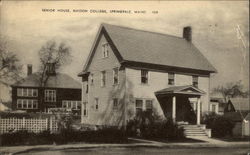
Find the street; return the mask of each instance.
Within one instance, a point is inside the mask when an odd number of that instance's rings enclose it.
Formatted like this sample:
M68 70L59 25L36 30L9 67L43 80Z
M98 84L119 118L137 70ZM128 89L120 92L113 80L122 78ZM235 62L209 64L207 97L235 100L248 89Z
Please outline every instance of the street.
M72 150L52 151L35 152L25 153L27 155L45 155L43 154L50 155L83 155L81 154L88 155L112 155L110 154L118 155L116 154L123 155L127 155L125 154L134 155L159 155L168 154L189 155L209 155L213 154L220 155L246 155L250 152L250 148L198 148L200 149L194 148L186 148L182 149L178 148L159 148L151 147L153 148L145 147L136 147L134 148L106 148L84 149L78 150L76 149Z

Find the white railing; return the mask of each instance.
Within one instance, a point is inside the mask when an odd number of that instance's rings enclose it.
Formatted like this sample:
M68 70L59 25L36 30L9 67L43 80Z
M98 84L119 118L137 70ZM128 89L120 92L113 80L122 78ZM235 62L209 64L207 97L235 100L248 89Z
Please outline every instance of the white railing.
M56 120L53 118L47 119L49 118L42 119L32 118L28 119L24 118L0 118L0 134L5 133L13 132L21 130L28 130L26 131L31 132L38 133L46 130L50 130L50 132L55 132L58 130L58 126Z

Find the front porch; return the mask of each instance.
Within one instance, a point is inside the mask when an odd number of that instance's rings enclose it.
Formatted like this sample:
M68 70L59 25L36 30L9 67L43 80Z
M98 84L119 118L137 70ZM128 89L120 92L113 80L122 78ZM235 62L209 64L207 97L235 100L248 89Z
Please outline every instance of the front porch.
M200 125L201 115L201 96L205 94L205 92L193 86L188 85L190 86L179 86L171 87L155 92L155 94L159 102L164 113L165 117L170 118L175 122L179 123L190 124L195 124Z

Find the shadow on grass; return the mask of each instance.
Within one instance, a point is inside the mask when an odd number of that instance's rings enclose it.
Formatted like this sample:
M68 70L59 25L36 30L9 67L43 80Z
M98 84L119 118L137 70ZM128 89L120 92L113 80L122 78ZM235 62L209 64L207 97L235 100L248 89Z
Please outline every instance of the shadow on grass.
M144 140L154 141L158 142L167 143L200 143L204 142L205 144L205 141L194 139L190 138L186 138L171 140L173 139L169 140L171 139L166 139L152 138L147 138L135 137L133 138Z

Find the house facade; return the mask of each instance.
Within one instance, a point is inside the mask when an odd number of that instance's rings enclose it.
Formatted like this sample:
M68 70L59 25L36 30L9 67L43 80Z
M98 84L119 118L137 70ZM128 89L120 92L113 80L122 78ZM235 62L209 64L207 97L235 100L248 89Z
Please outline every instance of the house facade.
M70 109L74 112L80 114L81 106L81 83L80 83L69 76L65 74L61 73L57 73L49 76L46 84L43 88L39 84L39 80L40 76L39 73L32 73L32 69L31 66L28 66L28 76L22 80L12 85L12 110L24 110L28 112L47 112L54 108Z
M209 96L210 74L217 71L192 43L191 28L189 27L184 28L183 38L162 34L123 27L106 24L102 24L99 30L88 58L83 70L79 75L82 79L82 123L94 125L109 125L120 126L124 125L142 111L149 111L163 117L171 118L175 121L199 124L200 120L202 114L209 111Z

